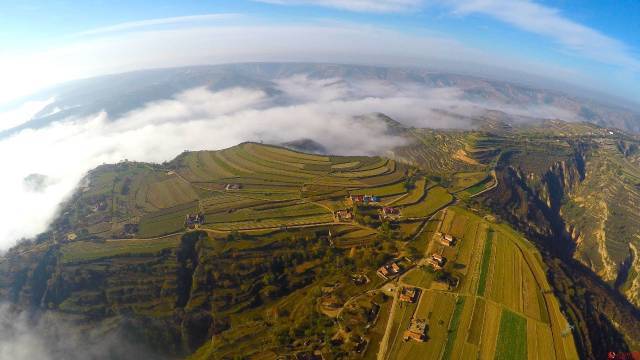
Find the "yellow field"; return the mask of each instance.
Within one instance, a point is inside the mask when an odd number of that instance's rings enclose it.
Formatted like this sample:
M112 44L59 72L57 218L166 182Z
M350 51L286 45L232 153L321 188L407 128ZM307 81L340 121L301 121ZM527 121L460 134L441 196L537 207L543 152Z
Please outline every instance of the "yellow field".
M455 290L435 281L435 275L419 268L411 271L401 278L405 284L423 288L423 293L413 316L420 319L425 318L428 323L427 341L423 343L412 341L390 344L390 354L396 354L398 359L422 358L429 359L483 359L525 357L529 359L578 359L572 336L562 336L562 332L567 328L567 323L562 314L557 300L551 292L545 292L549 287L537 249L507 226L493 224L464 209L454 206L443 211L436 217L441 222L437 227L441 232L453 234L459 240L454 247L446 247L433 243L430 249L441 249L448 260L445 269L460 278L460 284ZM391 334L391 339L400 337L404 329L399 327ZM486 290L479 292L478 288L482 281ZM406 309L402 309L403 317L407 317ZM456 306L456 296L460 299Z
M439 186L437 186L428 190L425 199L418 203L400 208L402 217L412 218L427 217L431 215L436 211L450 202L453 198L445 189Z
M162 209L167 208L197 200L198 197L191 185L177 177L173 176L165 180L151 184L147 194L147 201L157 208Z

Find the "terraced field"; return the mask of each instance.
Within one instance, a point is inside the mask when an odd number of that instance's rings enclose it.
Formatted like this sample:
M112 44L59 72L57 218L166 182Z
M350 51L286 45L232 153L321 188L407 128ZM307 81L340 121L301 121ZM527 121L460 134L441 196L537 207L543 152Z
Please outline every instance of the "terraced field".
M335 223L334 211L352 206L346 202L348 195L366 194L381 197L383 203L400 197L410 216L424 216L438 207L445 193L439 194L437 189L425 196L426 178L420 178L411 190L407 191L404 181L409 167L392 160L375 157L346 157L306 154L278 147L252 143L246 143L220 151L185 152L171 162L162 166L126 162L97 169L88 178L89 186L78 201L78 212L69 223L75 233L98 238L129 237L152 238L183 231L185 215L203 213L205 219L200 228L223 232L323 225ZM346 245L376 234L374 230L344 239ZM136 234L128 232L127 223L139 226Z
M409 205L402 206L401 209L402 216L409 218L423 218L431 215L441 208L450 203L453 199L452 195L447 190L440 186L435 186L435 187L428 189L426 196L423 200Z
M557 300L550 290L539 255L533 246L505 225L493 224L462 208L453 205L434 217L438 220L437 231L454 235L459 241L452 247L446 247L434 241L426 246L426 254L437 252L443 254L448 260L443 271L459 279L459 284L454 289L437 280L437 275L426 266L413 269L401 278L401 283L421 288L422 292L417 306L397 305L393 317L399 324L391 330L385 359L410 359L418 357L433 359L464 359L479 358L514 359L578 359L572 336L563 336L569 326L559 309ZM400 339L412 316L418 319L426 319L428 326L426 342L404 341Z
M409 145L394 149L394 158L398 160L413 164L432 174L447 176L457 172L474 172L485 170L485 165L478 161L475 157L491 159L492 153L483 148L476 149L475 144L481 134L467 131L450 130L446 131L426 129L410 129L407 135L413 142Z
M392 158L314 155L262 144L246 143L220 151L185 152L169 163L153 164L126 162L101 166L90 173L52 227L56 230L15 252L16 259L0 264L0 295L23 299L91 321L128 314L140 321L157 324L144 337L170 354L193 355L193 359L307 357L317 349L325 358L442 359L574 359L578 356L566 315L577 316L573 306L562 310L550 286L540 253L520 235L485 212L484 198L500 198L498 190L480 198L474 195L507 183L492 166L501 161L517 164L518 178L525 179L540 194L547 194L537 173L557 174L557 185L571 188L570 196L555 205L574 227L614 238L597 244L587 238L579 244L576 256L611 279L617 273L612 263L629 265L626 275L614 284L637 302L638 276L637 241L627 235L637 232L639 221L622 223L617 218L636 219L640 179L640 153L623 139L601 140L585 160L590 173L579 174L563 158L574 155L575 146L545 133L527 138L503 136L507 130L494 127L490 132L403 129L417 143L395 150ZM424 343L402 338L413 317L425 320L428 326ZM416 303L399 303L397 287L418 286L421 295ZM434 252L446 258L443 271L435 271L426 261ZM452 247L442 245L436 238L438 233L452 234L458 241ZM378 276L379 269L391 269L394 261L402 270L400 275ZM379 200L356 200L358 195L375 195ZM578 288L567 287L566 293L579 297ZM187 223L198 214L197 223Z

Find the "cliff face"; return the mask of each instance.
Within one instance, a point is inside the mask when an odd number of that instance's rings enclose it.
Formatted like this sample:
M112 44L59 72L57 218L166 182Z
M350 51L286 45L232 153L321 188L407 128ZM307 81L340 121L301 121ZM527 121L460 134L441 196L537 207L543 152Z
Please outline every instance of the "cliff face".
M550 268L549 275L573 322L581 329L583 347L593 354L604 353L606 349L620 348L620 343L637 344L640 340L638 303L638 260L636 256L638 228L640 203L634 200L637 193L630 193L625 179L616 179L609 166L603 165L604 160L610 161L615 155L607 145L590 142L573 143L561 159L542 156L534 151L513 150L502 154L496 169L499 185L495 191L485 196L486 201L494 211L539 242ZM607 329L609 335L604 335L601 329ZM614 226L614 222L624 226Z
M46 244L33 247L25 253L11 254L4 263L0 264L0 298L8 300L24 310L40 312L44 310L53 310L74 320L76 324L109 322L111 327L164 354L184 355L193 352L216 330L212 317L204 304L191 303L197 289L192 289L192 281L202 281L192 273L198 268L196 244L200 241L196 233L168 243L167 247L140 254L122 253L96 257L74 258L74 250L65 246ZM77 243L75 246L92 245Z

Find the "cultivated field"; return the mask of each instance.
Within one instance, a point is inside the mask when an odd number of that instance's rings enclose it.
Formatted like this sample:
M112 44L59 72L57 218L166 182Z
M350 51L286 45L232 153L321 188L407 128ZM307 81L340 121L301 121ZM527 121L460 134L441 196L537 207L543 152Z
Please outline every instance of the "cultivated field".
M567 322L560 311L557 300L550 291L539 256L533 246L506 226L493 224L462 208L455 206L441 211L435 218L438 222L432 233L437 231L455 236L458 240L454 247L447 247L435 241L433 235L422 241L431 241L424 247L427 255L436 252L444 255L448 260L443 270L435 272L426 265L412 270L400 279L400 283L421 288L422 294L417 304L395 306L394 320L399 324L391 329L385 359L410 359L414 358L447 359L493 358L500 359L576 359L577 355L572 336L566 336ZM412 317L427 320L428 328L425 342L402 341L402 334L408 328L408 321ZM437 279L443 272L460 280L455 288L443 283Z

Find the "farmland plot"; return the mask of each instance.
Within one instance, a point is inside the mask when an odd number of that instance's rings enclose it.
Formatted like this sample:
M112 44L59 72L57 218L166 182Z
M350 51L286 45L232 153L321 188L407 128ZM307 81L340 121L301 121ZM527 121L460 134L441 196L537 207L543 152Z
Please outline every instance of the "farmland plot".
M421 201L415 204L404 207L400 210L403 217L413 218L414 217L427 217L431 215L436 211L449 203L453 198L445 189L439 186L437 186L428 190L426 197Z
M192 202L198 199L198 197L196 193L189 183L187 183L179 178L174 176L162 181L153 183L149 188L147 195L147 201L157 208L162 209L168 208L185 203Z

